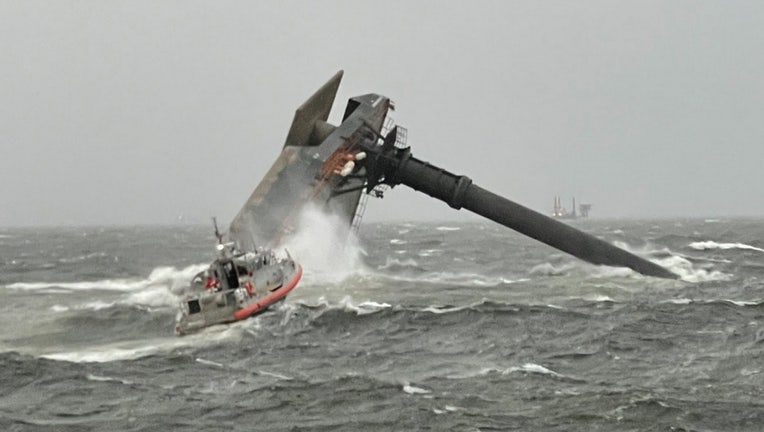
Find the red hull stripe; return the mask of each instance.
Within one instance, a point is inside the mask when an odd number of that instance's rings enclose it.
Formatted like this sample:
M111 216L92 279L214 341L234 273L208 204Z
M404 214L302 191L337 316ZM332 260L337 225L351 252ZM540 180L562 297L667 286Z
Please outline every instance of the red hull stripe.
M292 280L291 280L286 284L254 303L245 308L239 310L234 313L234 319L239 320L244 319L257 312L284 298L297 284L301 278L303 272L302 267L298 264L296 273Z

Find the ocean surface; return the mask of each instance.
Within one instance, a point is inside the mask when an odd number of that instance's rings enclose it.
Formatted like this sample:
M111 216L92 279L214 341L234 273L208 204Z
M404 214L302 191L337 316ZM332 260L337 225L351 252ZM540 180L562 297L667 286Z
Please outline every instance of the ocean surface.
M0 431L251 431L505 431L764 431L764 219L695 220L590 220L570 222L577 227L663 265L682 276L680 281L643 277L626 269L592 266L490 222L448 223L364 223L356 240L342 249L320 229L287 242L288 251L305 266L305 276L285 302L255 318L182 337L173 334L179 291L214 258L214 238L210 226L129 227L0 228Z

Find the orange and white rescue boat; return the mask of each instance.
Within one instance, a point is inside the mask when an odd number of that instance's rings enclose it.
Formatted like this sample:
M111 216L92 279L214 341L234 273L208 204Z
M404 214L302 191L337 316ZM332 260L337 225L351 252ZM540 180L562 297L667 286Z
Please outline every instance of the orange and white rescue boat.
M287 252L285 258L278 258L272 249L259 248L256 252L238 252L232 243L218 244L219 257L205 270L196 275L191 282L191 289L181 301L175 329L177 334L184 335L212 325L242 320L263 312L276 303L283 300L295 287L302 277L302 267L291 258Z

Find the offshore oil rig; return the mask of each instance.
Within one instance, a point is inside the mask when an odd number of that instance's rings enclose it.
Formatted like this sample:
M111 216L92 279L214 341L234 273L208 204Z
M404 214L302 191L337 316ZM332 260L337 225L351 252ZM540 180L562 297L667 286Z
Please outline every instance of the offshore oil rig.
M572 198L572 204L571 211L569 211L563 207L559 196L556 196L554 202L552 217L558 219L569 219L588 218L592 205L593 204L580 204L578 208L580 212L576 213L576 204L575 197Z

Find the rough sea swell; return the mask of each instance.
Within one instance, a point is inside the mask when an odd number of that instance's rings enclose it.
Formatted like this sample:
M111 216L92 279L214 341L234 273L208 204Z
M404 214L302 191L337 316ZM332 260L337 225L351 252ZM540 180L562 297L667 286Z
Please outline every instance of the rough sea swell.
M591 266L491 223L370 224L362 227L360 244L334 256L312 249L310 236L294 242L289 251L307 268L304 279L284 304L256 318L181 338L173 335L177 291L212 257L214 240L207 227L1 229L0 237L0 430L177 430L581 430L762 430L764 415L764 220L662 220L658 221L576 221L578 227L664 265L683 276L679 282L643 277L627 270Z

